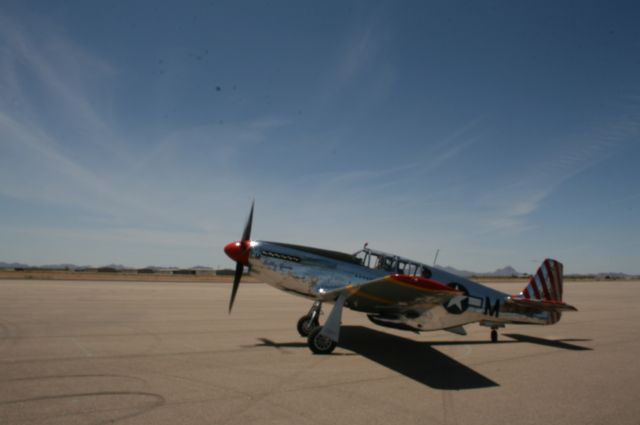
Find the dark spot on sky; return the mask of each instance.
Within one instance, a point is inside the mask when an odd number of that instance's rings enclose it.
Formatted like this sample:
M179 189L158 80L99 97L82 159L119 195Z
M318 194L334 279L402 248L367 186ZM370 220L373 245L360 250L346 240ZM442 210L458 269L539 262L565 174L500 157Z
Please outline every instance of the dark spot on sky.
M220 92L221 90L221 86L216 86L216 91Z

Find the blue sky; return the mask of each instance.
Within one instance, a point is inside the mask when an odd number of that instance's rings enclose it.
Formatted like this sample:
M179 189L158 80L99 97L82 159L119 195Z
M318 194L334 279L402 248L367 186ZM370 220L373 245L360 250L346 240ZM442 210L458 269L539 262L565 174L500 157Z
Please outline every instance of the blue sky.
M168 2L4 1L0 8L0 260L41 264L67 262L90 264L231 266L221 247L240 237L252 198L256 199L254 239L286 241L352 252L368 241L371 246L429 263L440 247L439 263L484 272L509 264L532 273L543 258L552 257L564 262L566 272L640 272L640 35L638 2L510 2Z

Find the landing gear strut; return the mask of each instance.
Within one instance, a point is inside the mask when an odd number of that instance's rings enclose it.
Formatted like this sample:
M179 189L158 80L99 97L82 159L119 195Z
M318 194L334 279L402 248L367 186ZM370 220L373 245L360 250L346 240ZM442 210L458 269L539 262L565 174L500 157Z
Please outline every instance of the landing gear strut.
M308 332L307 341L310 350L315 354L331 354L336 347L339 339L342 311L348 296L348 293L341 293L335 300L335 302L323 326L319 326L318 317L320 313L322 302L319 300L315 301L308 314L300 319L298 323L298 332L303 335Z
M319 327L319 316L321 311L322 301L315 301L308 313L300 318L297 323L297 329L300 336L304 337L308 337L314 329Z
M492 328L491 333L491 339L492 343L497 343L498 339L498 333L496 328Z

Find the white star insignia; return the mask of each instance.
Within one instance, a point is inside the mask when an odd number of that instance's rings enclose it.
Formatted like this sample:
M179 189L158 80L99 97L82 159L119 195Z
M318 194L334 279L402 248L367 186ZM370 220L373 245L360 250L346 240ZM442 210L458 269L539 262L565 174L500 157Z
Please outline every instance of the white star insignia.
M459 310L463 310L462 303L467 297L468 296L463 295L459 295L451 299L447 305L447 308L450 308L455 305Z

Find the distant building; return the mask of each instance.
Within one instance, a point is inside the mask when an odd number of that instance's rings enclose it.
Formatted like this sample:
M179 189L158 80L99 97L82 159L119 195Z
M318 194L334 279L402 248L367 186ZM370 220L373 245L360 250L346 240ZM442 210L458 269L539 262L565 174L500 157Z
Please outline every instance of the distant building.
M101 267L96 270L100 273L115 273L119 272L119 270L115 268L111 267Z
M150 268L144 268L142 269L138 269L137 272L139 274L152 274L157 272L154 269Z
M181 269L177 270L173 270L173 274L176 275L196 275L196 271L195 270L185 269Z

